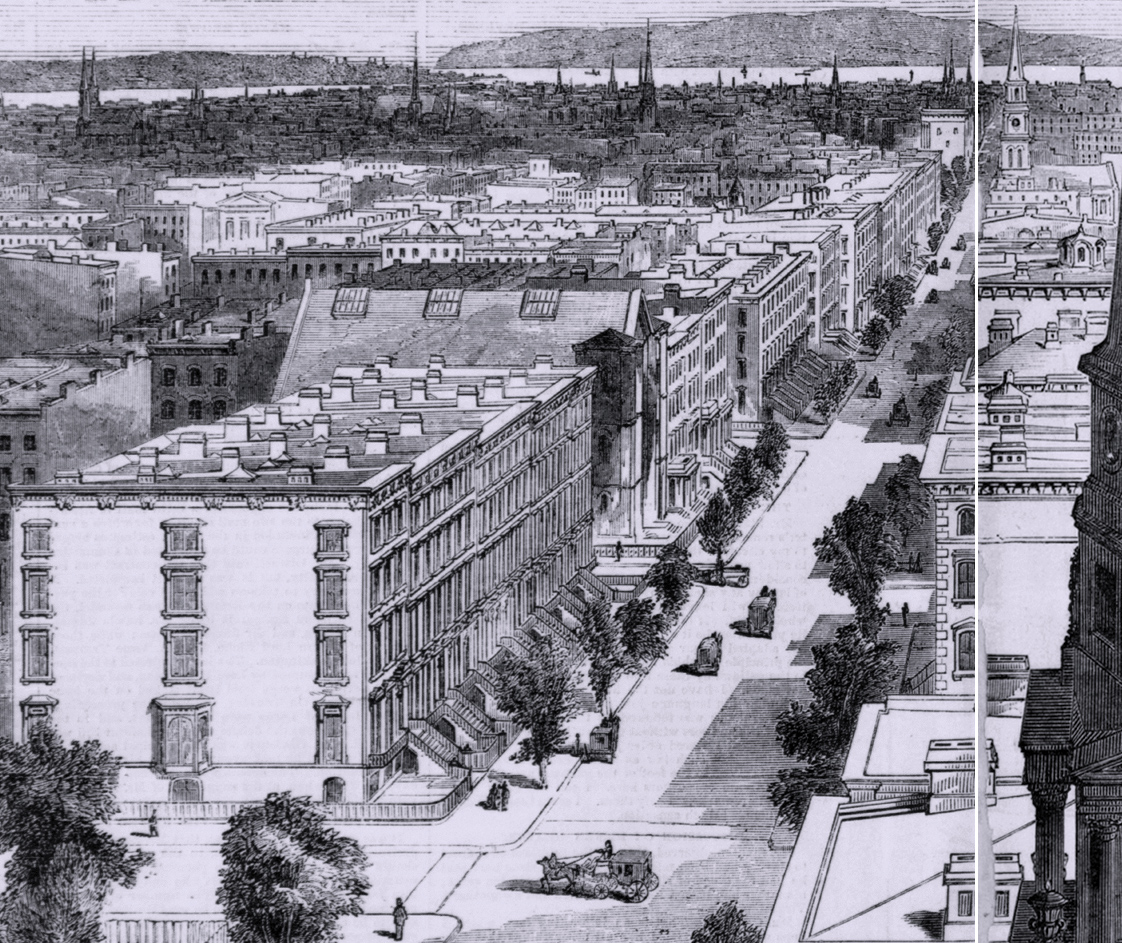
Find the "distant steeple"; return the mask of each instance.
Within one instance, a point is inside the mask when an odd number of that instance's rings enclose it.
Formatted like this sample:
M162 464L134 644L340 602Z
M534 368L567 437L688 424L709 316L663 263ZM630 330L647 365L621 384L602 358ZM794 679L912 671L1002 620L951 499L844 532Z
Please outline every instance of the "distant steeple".
M1085 60L1081 60L1079 80L1080 84L1085 84L1087 79L1086 80L1086 75Z
M565 89L562 77L561 67L558 64L557 70L555 88L555 92L558 94L564 94Z
M723 88L723 79L721 71L719 69L718 73L716 85L718 98L721 97L722 92Z
M648 128L657 126L657 92L654 79L650 23L648 18L647 23L645 53L641 60L639 78L639 120L642 125Z
M609 95L615 96L618 95L618 84L615 72L614 61L614 54L611 59L610 71L607 88Z
M831 90L835 93L840 89L840 78L839 74L837 53L835 51L833 61L833 66L831 80Z
M408 107L408 114L410 123L415 126L419 123L423 107L419 89L419 63L418 40L416 32L414 38L414 52L410 99Z
M1014 18L1012 30L1011 47L1006 82L1019 82L1024 81L1024 76L1019 41L1019 12L1017 7L1014 7Z
M96 72L96 48L92 46L89 76L89 94L91 107L96 108L100 107L100 92Z

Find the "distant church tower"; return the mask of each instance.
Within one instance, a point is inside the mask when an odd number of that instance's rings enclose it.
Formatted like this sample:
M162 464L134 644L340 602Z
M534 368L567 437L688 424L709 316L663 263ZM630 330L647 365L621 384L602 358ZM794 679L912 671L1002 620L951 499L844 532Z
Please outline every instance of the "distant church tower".
M618 82L616 76L614 62L614 54L611 59L610 73L607 85L608 96L617 97L619 92Z
M1010 56L1006 80L1004 84L1005 96L1001 137L1001 172L1008 174L1027 174L1031 167L1031 140L1029 132L1029 106L1027 100L1027 82L1024 75L1019 44L1019 32L1018 15L1015 7Z
M420 123L423 105L419 90L419 59L417 38L415 34L413 68L412 72L411 95L408 107L408 115L409 123L415 127Z
M96 50L92 50L91 61L87 64L85 52L85 47L83 47L82 53L78 108L79 113L78 118L80 123L87 123L93 118L94 114L100 106L100 93L96 75Z
M645 128L652 128L657 126L658 118L657 94L653 71L653 63L651 51L651 39L650 24L648 19L647 26L645 55L641 57L639 73L639 122Z

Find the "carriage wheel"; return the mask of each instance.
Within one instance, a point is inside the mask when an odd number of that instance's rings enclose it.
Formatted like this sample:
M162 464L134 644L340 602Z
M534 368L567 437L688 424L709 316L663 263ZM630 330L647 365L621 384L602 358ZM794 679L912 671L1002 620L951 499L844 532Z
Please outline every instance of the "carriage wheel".
M594 895L596 899L602 900L608 897L608 887L604 884L597 884L594 889Z
M643 902L648 897L648 888L643 883L638 883L633 886L631 897L632 902L639 903Z
M659 877L652 871L648 876L645 886L648 891L654 891L659 885Z

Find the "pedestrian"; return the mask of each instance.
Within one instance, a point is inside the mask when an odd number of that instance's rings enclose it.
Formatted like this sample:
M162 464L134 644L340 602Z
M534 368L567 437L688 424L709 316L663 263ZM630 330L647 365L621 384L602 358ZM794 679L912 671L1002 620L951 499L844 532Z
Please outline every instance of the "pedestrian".
M149 837L155 838L159 836L158 827L158 819L156 810L153 809L148 819Z
M914 573L922 573L922 556L920 552L917 552L915 559L915 566Z
M393 917L395 929L395 940L399 941L403 940L404 928L408 915L401 898L397 898L393 913Z
M504 780L501 784L500 790L500 807L502 811L507 811L509 803L510 791L508 783Z
M902 623L904 628L908 628L908 617L910 610L908 603L904 602L901 606Z
M617 564L621 561L623 550L622 542L618 539L615 545L615 557Z

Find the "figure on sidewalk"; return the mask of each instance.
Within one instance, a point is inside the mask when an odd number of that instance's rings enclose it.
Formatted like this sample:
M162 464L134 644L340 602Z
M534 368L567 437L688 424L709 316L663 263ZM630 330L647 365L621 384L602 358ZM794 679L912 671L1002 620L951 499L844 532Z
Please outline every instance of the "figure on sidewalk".
M148 819L148 823L149 837L155 838L159 836L158 825L158 818L156 810L153 809Z
M400 942L403 938L404 928L408 915L401 898L397 898L393 912L393 917L395 929L395 940Z
M509 803L510 793L510 789L508 784L505 780L501 783L500 790L500 809L503 811L507 811Z
M901 606L902 623L904 628L908 628L908 618L910 610L908 603L904 602Z
M617 564L621 561L623 550L622 541L617 540L615 547L615 557Z

